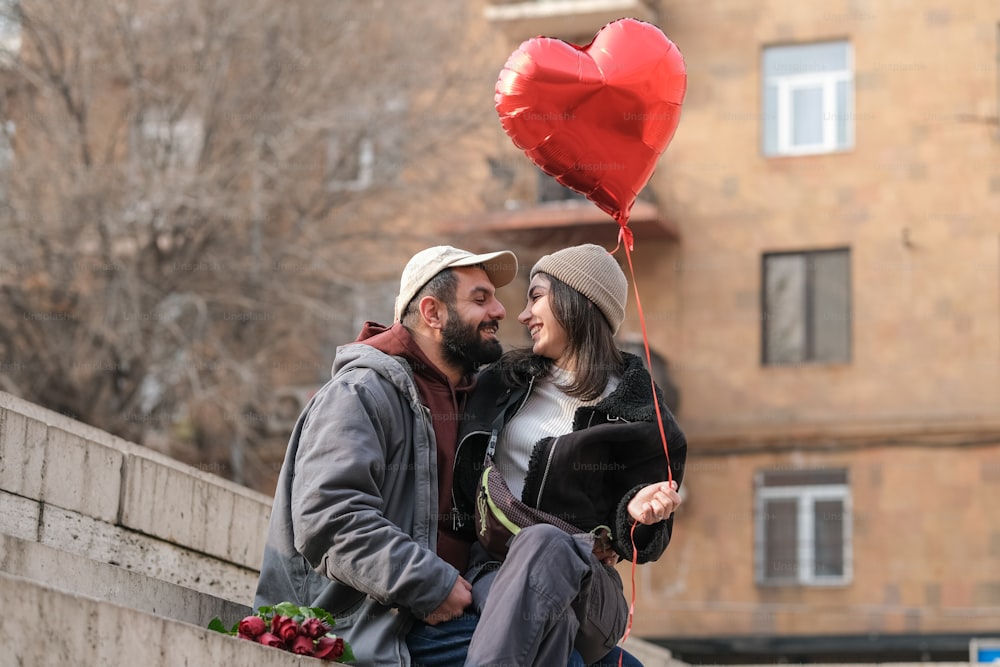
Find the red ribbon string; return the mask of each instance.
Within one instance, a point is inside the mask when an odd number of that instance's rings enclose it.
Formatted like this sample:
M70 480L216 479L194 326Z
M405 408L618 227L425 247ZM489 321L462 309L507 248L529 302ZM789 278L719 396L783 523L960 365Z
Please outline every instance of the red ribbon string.
M635 576L636 574L638 554L634 536L635 530L639 523L635 522L630 531L630 537L633 552L630 570L631 586L632 593L630 601L627 625L626 629L620 641L621 644L629 637L632 627L635 612L636 592ZM620 651L619 656L618 667L622 667L624 654Z
M632 231L628 227L628 218L624 216L614 216L620 225L618 243L612 254L618 251L619 247L624 247L631 276L640 323L647 365L649 372L657 422L667 463L668 483L673 481L665 429L655 385L655 381L652 376L652 366L651 355L645 319L638 288L631 253L634 248L634 239ZM639 523L635 522L632 527L630 533L631 542L633 547L633 556L631 566L631 583L632 589L627 626L621 642L625 641L630 634L634 618L636 599L637 595L635 581L638 553L635 544L634 532ZM619 667L622 667L623 654L619 653Z
M651 387L659 430L667 463L668 481L673 482L668 449L668 445L660 406L652 373L652 363L646 323L640 297L631 254L634 247L633 232L627 228L627 218L620 228L618 245L612 253L617 252L618 248L624 246L633 286L640 323L645 354L650 377Z

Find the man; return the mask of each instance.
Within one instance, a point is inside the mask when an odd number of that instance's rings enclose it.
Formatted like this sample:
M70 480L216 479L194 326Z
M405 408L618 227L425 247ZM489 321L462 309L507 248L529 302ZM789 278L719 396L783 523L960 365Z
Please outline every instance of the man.
M458 423L478 366L499 359L498 325L506 314L494 291L514 279L518 262L509 250L479 255L442 245L415 254L404 269L395 306L395 322L389 329L368 321L357 342L338 348L331 379L312 399L294 427L278 481L254 608L286 601L325 609L337 617L336 632L351 644L359 665L410 665L408 641L423 658L440 649L422 633L443 622L459 618L472 600L470 584L460 576L467 566L470 543L451 531L451 487ZM472 629L451 628L443 635L465 645ZM460 663L466 646L455 646Z

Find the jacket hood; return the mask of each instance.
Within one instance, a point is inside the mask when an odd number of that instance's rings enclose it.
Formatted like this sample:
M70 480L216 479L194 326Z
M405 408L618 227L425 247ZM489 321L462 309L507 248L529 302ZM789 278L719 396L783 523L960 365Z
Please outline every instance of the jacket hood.
M402 358L409 364L410 370L427 381L444 386L450 386L450 381L447 375L431 361L414 339L410 332L399 322L394 323L390 328L372 321L366 321L356 341L372 347L388 355ZM474 384L474 373L461 380L455 388L470 389Z
M391 327L388 327L374 321L365 321L360 332L354 342L363 342L385 332L389 331Z
M412 371L407 360L402 357L388 354L370 345L363 343L352 343L338 347L335 359L332 368L333 377L358 369L365 369L372 370L385 379L410 399L411 404L418 407L421 402L412 375Z

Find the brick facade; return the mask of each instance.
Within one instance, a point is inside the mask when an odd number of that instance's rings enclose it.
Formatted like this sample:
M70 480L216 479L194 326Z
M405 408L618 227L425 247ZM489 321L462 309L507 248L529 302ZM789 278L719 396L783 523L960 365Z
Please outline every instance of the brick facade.
M635 633L646 638L751 635L984 632L992 627L997 611L1000 532L996 457L1000 436L1000 157L997 105L1000 95L1000 8L988 2L834 3L702 1L658 3L657 23L683 52L688 68L688 91L680 126L649 185L662 215L679 229L679 240L647 240L637 233L635 263L651 346L667 357L682 397L678 416L689 436L688 498L677 519L676 540L659 563L639 569ZM839 586L761 585L755 580L755 473L767 469L846 469L851 500L851 576ZM855 135L847 151L789 157L763 156L762 51L767 46L847 40L853 57L854 103L846 115ZM850 357L845 363L762 364L762 257L767 253L848 248L850 254ZM544 237L521 253L525 264L551 249L582 240L578 228ZM631 340L640 335L639 315L631 302L621 336ZM614 227L589 233L591 240L613 247Z

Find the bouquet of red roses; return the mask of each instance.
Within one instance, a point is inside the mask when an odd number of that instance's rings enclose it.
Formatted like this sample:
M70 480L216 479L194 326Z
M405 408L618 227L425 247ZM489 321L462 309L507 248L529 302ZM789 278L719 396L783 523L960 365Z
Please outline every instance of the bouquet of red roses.
M341 638L332 633L335 622L332 616L323 609L299 607L289 602L283 602L271 607L262 606L252 615L245 617L230 629L226 629L219 617L211 620L209 629L291 652L296 654L319 658L323 660L349 662L355 659L350 646Z

